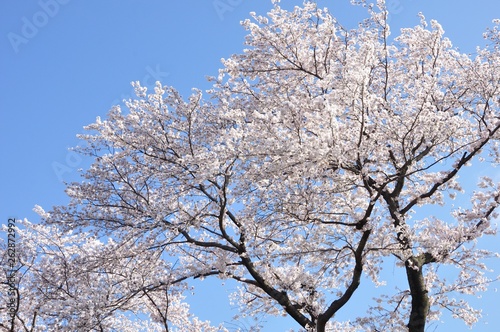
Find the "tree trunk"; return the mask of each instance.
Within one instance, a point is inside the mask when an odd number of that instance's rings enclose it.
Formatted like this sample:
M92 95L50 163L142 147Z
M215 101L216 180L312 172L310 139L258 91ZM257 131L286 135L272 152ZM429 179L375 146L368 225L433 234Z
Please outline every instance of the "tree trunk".
M422 268L424 264L419 258L411 257L406 262L406 271L412 299L411 304L411 312L408 325L409 332L424 332L425 328L426 320L430 307L427 288L426 290L425 285Z

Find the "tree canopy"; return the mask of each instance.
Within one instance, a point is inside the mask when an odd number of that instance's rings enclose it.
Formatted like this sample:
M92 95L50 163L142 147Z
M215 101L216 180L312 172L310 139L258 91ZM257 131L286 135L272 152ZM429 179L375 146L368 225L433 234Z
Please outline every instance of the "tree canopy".
M232 297L243 315L286 313L297 322L297 328L308 331L424 331L426 322L437 319L445 309L472 326L480 315L460 295L482 293L492 280L483 259L497 255L476 247L478 238L496 233L493 221L500 201L500 185L486 176L471 191L458 179L473 162L491 168L499 163L500 93L500 35L496 26L484 33L488 43L473 56L456 50L437 21L427 21L422 14L419 26L404 29L395 37L391 37L385 5L362 2L370 16L353 29L346 28L330 12L309 1L288 11L276 3L266 17L255 14L241 24L248 32L245 51L222 61L223 66L210 91L195 91L185 99L175 89L158 83L152 93L135 81L136 99L112 108L106 118L87 126L79 152L93 161L80 182L67 185L70 204L47 211L36 207L44 222L40 225L22 222L18 246L19 280L14 286L18 305L11 323L1 322L3 330L173 331L220 331L227 327L211 325L191 315L184 297L192 278L213 277L238 281L239 289ZM384 289L385 295L362 304L349 322L337 321L334 316L350 301L361 282L382 286L381 267L389 263L405 271L405 290ZM470 204L454 205L454 198L469 196ZM8 302L7 292L2 291L2 302ZM0 314L8 317L5 304Z

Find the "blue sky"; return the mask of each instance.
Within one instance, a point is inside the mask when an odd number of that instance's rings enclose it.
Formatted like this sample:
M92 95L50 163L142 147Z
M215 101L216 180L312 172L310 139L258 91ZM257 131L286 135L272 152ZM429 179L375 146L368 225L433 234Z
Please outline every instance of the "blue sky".
M139 0L39 0L2 0L0 5L0 140L2 155L1 167L0 218L5 223L9 217L26 218L36 222L39 217L31 211L34 205L38 204L49 210L51 206L65 203L64 182L77 180L77 168L86 168L87 162L67 149L79 143L74 135L82 132L82 127L94 121L97 116L104 117L112 105L132 96L131 80L150 86L157 80L167 85L173 85L186 96L192 87L209 88L205 76L217 74L221 59L242 51L245 32L238 24L252 11L263 14L271 8L271 0L185 0L181 1ZM500 2L496 0L440 0L387 0L391 12L391 24L394 35L400 27L418 24L417 12L422 11L428 19L438 19L455 46L466 52L474 52L475 46L483 43L482 34L493 18L500 18ZM500 304L500 293L489 292L480 302L486 316L473 331L491 331L492 327L500 324L500 318L496 313ZM229 320L235 312L223 307L215 312L203 309L213 292L204 290L195 295L193 308L202 318L217 321ZM349 0L318 1L327 6L341 22L353 25L363 12L349 5ZM283 319L269 323L264 331L280 331L295 326L290 320ZM445 318L447 325L436 324L436 331L463 331L468 329L461 323L450 322ZM492 249L500 251L498 240L487 242ZM301 3L301 1L282 0L282 6ZM500 271L498 259L495 263L496 270ZM349 310L357 310L354 302ZM210 289L218 284L210 283Z

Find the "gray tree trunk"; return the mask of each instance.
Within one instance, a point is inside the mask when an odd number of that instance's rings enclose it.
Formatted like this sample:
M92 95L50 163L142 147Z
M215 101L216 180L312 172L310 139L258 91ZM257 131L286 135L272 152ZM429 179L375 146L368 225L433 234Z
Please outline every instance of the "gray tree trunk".
M430 306L428 296L428 292L425 286L425 282L422 269L424 264L426 263L425 258L427 257L418 257L416 258L412 257L406 261L406 271L412 299L411 304L411 311L408 326L410 332L424 332L426 321Z

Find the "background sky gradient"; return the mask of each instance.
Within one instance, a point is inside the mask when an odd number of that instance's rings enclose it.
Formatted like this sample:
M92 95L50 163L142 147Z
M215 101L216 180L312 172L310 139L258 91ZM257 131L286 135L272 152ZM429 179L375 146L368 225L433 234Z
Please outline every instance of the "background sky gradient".
M204 89L210 88L205 77L215 75L221 66L220 59L242 51L245 32L239 24L251 10L264 15L272 6L270 0L184 0L180 1L140 0L0 0L0 124L1 164L0 221L6 223L9 217L24 218L37 222L40 218L31 210L36 203L49 210L51 206L67 203L63 183L78 180L78 169L87 167L89 162L67 149L78 144L76 134L83 132L83 126L94 122L97 115L104 118L111 106L134 96L130 81L138 81L151 88L156 80L175 87L186 97L193 87ZM394 37L401 27L418 25L418 12L423 12L426 18L438 20L455 46L466 53L474 53L475 47L483 44L482 34L494 18L500 18L500 1L496 0L387 0L391 13L390 22ZM233 286L220 290L220 283L206 280L195 284L202 286L192 298L192 310L202 319L228 323L236 312L225 301ZM474 331L491 331L500 325L500 295L495 289L500 286L497 281L478 303L483 308L484 318L474 327ZM351 6L348 0L317 1L328 8L346 26L354 26L365 14L363 9ZM428 331L467 331L468 327L444 314L443 322L430 325ZM298 326L287 318L266 321L264 331L284 331ZM352 312L368 293L356 294L344 311ZM484 242L491 249L500 251L499 237ZM282 0L282 7L289 7L302 1ZM500 263L497 258L491 265L500 275Z

